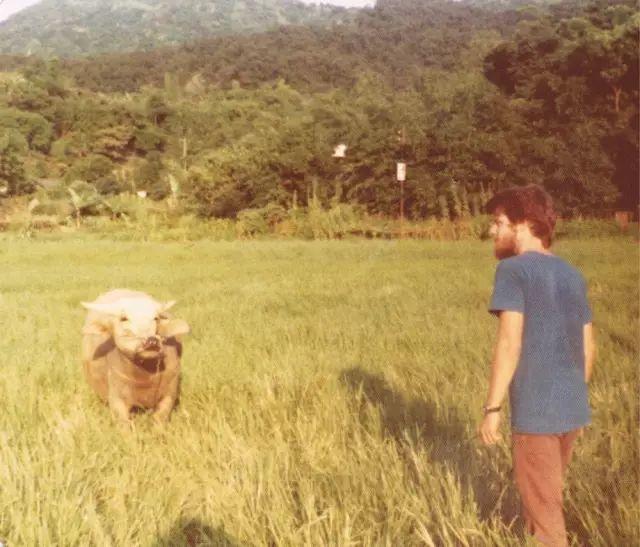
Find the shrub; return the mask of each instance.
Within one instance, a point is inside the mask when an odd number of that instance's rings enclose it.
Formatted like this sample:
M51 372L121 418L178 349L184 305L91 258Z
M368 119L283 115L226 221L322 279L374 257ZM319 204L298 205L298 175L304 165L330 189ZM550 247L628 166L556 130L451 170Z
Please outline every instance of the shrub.
M67 190L77 218L82 216L99 215L103 207L103 201L100 196L94 185L82 180L76 180L67 187Z
M242 237L261 235L276 232L276 226L287 218L287 211L280 204L270 203L261 208L244 209L238 214L237 221L237 233Z
M108 157L98 154L93 154L74 163L67 172L64 177L67 182L71 182L77 180L83 180L89 183L95 183L100 180L113 174L115 165Z
M162 132L156 128L147 126L138 129L134 132L135 146L136 149L139 153L146 154L153 151L159 151L163 150L166 142L166 138Z
M157 201L165 198L171 194L171 188L164 171L161 154L155 151L149 153L146 158L139 165L135 173L136 183L139 189L145 189L149 198Z
M109 212L112 218L121 218L132 221L142 221L146 220L148 215L149 203L135 195L127 193L117 194L119 195L110 196L104 201L105 207Z
M269 230L269 227L262 209L245 209L238 214L236 225L237 232L240 237L254 237L252 236L267 234Z
M66 159L70 155L72 151L72 146L70 137L63 137L53 142L51 146L50 153L51 156L57 159L62 160Z
M58 222L63 222L64 219L73 215L74 210L72 205L67 198L66 200L59 199L49 199L44 196L39 196L37 205L33 206L32 213L35 215L45 215L58 218Z
M123 191L122 186L116 177L113 173L102 177L95 182L95 186L98 192L102 195L114 195L118 194Z
M353 206L349 204L337 204L326 210L316 206L311 206L308 211L308 221L315 239L340 238L356 229L361 223L362 216L358 214Z
M612 220L586 219L572 219L570 220L562 220L557 223L555 233L555 239L583 239L605 237L622 234L621 228Z

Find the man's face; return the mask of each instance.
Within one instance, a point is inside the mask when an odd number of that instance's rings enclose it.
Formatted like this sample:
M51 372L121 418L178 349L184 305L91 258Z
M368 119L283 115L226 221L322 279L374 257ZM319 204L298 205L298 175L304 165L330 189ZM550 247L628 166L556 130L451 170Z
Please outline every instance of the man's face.
M490 234L494 240L494 254L499 260L516 255L516 231L514 226L509 220L507 216L503 213L494 214L490 230Z

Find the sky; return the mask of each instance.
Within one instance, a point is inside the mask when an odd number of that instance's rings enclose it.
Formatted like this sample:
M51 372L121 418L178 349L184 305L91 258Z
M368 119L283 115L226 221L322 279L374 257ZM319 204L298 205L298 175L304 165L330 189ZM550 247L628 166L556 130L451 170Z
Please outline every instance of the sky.
M30 5L36 4L39 0L0 0L0 21L4 20L11 15ZM339 5L347 7L356 7L371 6L374 4L374 0L301 0L305 3L323 3Z
M35 4L40 0L0 0L0 21L5 19L14 13L26 7Z
M321 4L321 3L338 5L346 7L356 7L373 6L375 0L300 0L303 2L309 4L314 3Z

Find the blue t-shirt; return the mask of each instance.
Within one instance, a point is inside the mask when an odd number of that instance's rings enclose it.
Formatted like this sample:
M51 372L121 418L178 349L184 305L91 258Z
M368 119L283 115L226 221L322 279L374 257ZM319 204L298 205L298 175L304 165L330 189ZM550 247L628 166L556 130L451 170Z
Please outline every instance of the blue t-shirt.
M501 261L497 267L490 311L494 313L501 311L516 311L524 313L524 322L521 355L510 388L511 422L513 430L523 433L562 433L579 428L591 422L587 388L584 378L584 351L583 326L591 321L591 311L587 300L585 282L577 270L558 257L535 252L527 252Z

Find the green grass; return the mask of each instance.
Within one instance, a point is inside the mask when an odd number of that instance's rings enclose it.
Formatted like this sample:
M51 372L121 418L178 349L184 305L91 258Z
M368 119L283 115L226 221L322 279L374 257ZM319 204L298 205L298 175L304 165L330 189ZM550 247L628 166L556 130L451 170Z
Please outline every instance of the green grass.
M11 545L360 545L521 545L508 445L481 448L474 435L485 394L495 321L486 311L495 266L490 243L393 241L136 243L103 241L77 237L52 241L26 240L7 235L0 238L3 269L0 285L0 372L0 536ZM599 349L591 391L595 422L578 443L567 481L567 520L574 543L605 546L638 544L638 471L638 248L630 239L614 238L585 241L561 241L555 251L581 269L589 282ZM115 286L144 290L160 298L178 298L175 314L188 320L194 331L185 341L181 403L165 431L155 431L147 414L135 417L135 431L124 435L83 381L79 358L80 332L84 313L79 303Z

